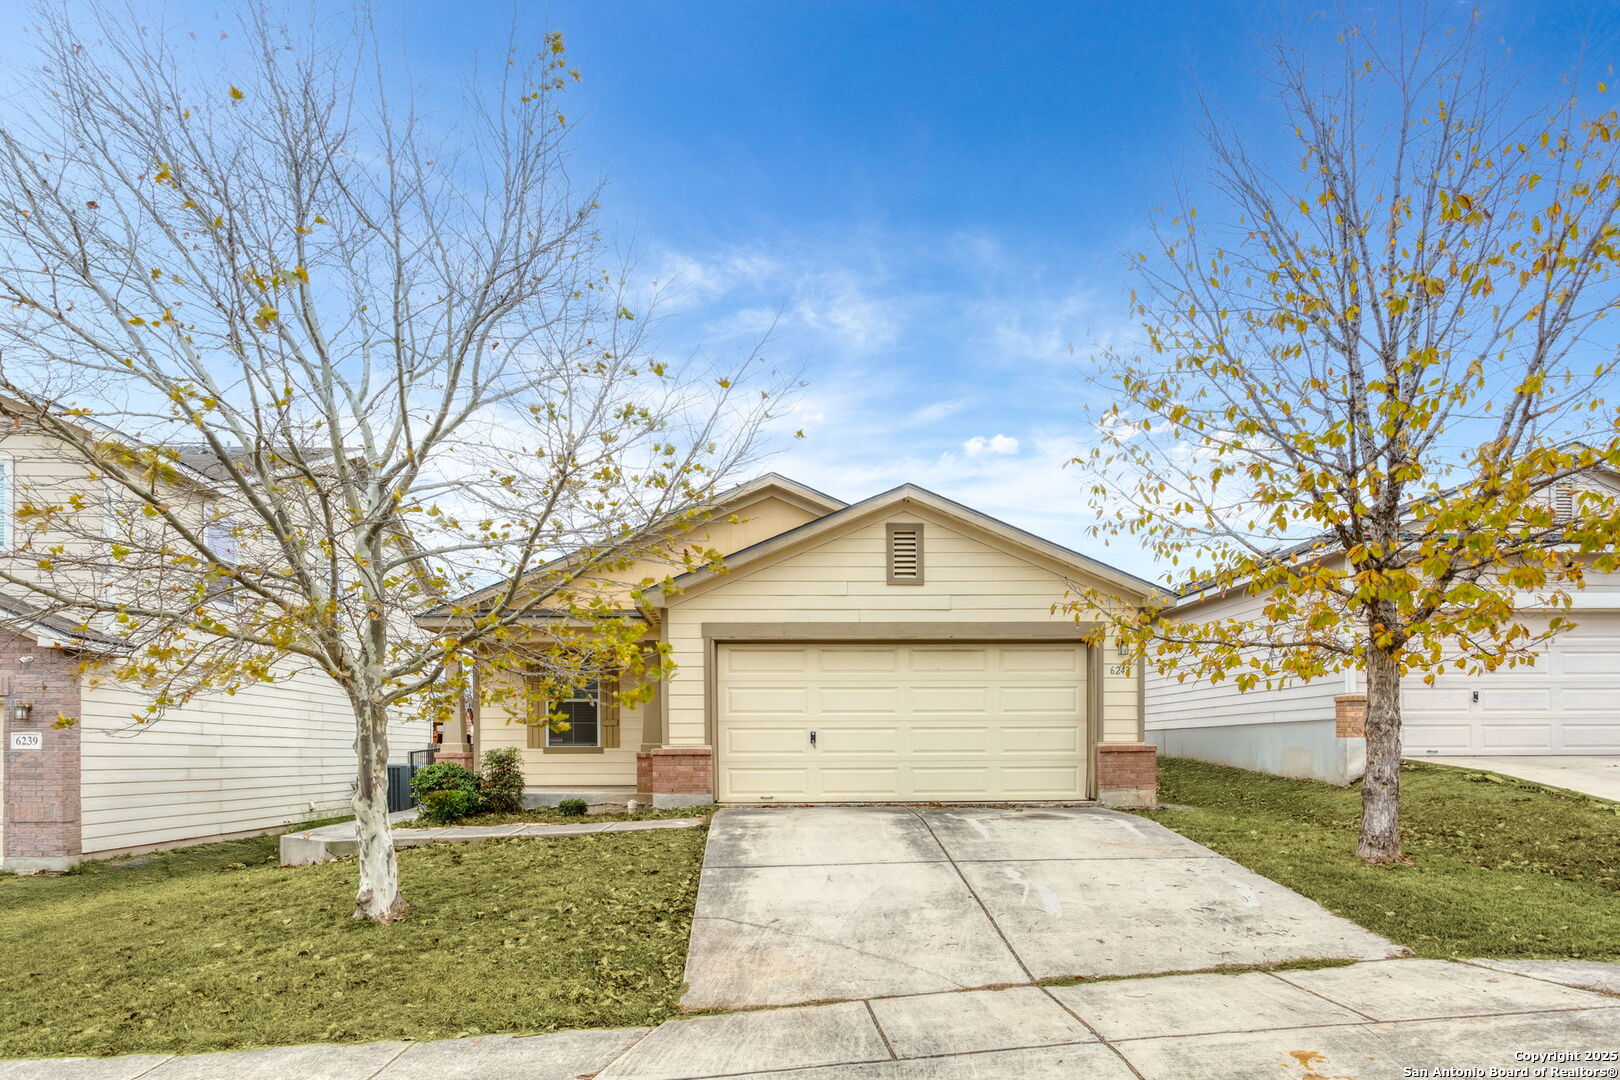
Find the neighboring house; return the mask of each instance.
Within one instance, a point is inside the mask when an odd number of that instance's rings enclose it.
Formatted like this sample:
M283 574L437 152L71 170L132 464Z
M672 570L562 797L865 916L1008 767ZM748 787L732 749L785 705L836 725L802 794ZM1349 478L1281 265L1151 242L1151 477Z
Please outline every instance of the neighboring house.
M135 721L150 699L143 690L82 668L83 660L115 654L124 646L111 634L41 610L26 597L0 597L0 690L5 704L0 719L0 868L19 871L60 870L81 860L253 834L347 807L354 779L354 722L346 699L323 674L284 664L276 680L228 694L201 695L144 725ZM61 502L86 485L85 471L44 436L12 428L0 435L0 557L17 549L16 507L32 500ZM216 491L206 473L181 465L175 498L197 508L199 526ZM401 721L391 732L393 758L403 762L410 750L429 744L425 721ZM90 490L86 512L106 513L107 502ZM58 716L77 722L58 728Z
M679 669L648 704L622 710L590 691L561 706L572 722L562 733L486 704L474 719L476 749L519 747L532 800L552 800L570 793L640 793L658 805L897 801L1077 801L1143 804L1154 800L1153 750L1143 742L1139 669L1106 643L1087 645L1074 618L1052 611L1079 584L1104 591L1125 606L1157 593L1151 584L910 484L852 505L772 474L719 497L694 542L725 552L724 570L681 574L673 590L651 589L634 612L650 641L668 642ZM672 568L649 564L630 576L657 582Z
M1588 573L1585 588L1571 593L1572 608L1555 612L1577 624L1541 649L1535 664L1471 676L1454 670L1439 673L1431 686L1417 674L1407 677L1402 689L1403 737L1405 755L1620 755L1620 573ZM1230 679L1219 683L1179 680L1149 668L1145 691L1147 739L1167 755L1190 757L1288 776L1314 778L1342 784L1358 779L1365 767L1365 687L1359 672L1240 693ZM1165 614L1168 619L1259 618L1263 600L1243 593L1187 595ZM1576 487L1620 494L1620 477L1595 469L1553 496L1565 506ZM1522 596L1520 614L1527 626L1543 626L1554 612L1531 595Z

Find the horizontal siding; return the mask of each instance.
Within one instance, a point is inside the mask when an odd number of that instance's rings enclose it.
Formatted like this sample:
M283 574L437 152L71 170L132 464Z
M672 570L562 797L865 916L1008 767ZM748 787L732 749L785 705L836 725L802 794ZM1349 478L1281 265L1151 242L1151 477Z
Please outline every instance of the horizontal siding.
M1347 676L1342 674L1240 692L1231 678L1218 682L1190 678L1180 682L1174 674L1160 674L1150 664L1145 679L1145 726L1148 731L1261 723L1278 723L1333 720L1335 697L1347 691ZM1578 624L1582 621L1582 606L1608 608L1620 605L1620 572L1588 572L1582 591L1570 590L1575 608L1564 616ZM1195 607L1187 617L1203 621L1237 617L1256 622L1264 620L1262 597L1238 596ZM1407 677L1405 695L1408 702L1432 700L1419 674ZM1475 687L1477 678L1448 672L1440 675L1440 685ZM1409 730L1429 721L1420 705L1404 721Z
M528 725L498 703L482 707L479 725L479 752L510 745L519 749L522 760L525 784L532 787L560 788L619 787L636 785L636 756L643 744L643 708L639 706L621 709L620 747L604 748L600 754L559 754L528 747Z
M104 678L82 688L82 840L86 854L149 845L205 840L236 833L268 829L309 818L313 814L347 808L355 775L353 718L343 694L324 676L309 671L290 671L280 680L237 692L200 697L145 727L134 722L146 699L139 689ZM401 720L390 727L390 760L404 763L410 751L428 745L427 723Z
M767 496L726 515L696 525L684 539L684 545L692 549L713 549L724 555L736 552L804 524L816 517L813 513L774 497ZM631 589L626 587L647 580L656 581L686 572L685 566L647 559L639 559L623 570L601 575L587 575L580 579L580 588L599 587L626 605L631 603Z
M1148 731L1194 727L1213 727L1259 723L1333 720L1335 696L1345 692L1345 675L1335 675L1269 689L1259 687L1240 693L1232 677L1216 682L1190 677L1180 681L1175 673L1162 674L1149 662L1145 677L1145 726ZM1202 605L1190 616L1201 621L1229 618L1262 620L1262 599L1243 595Z
M1067 619L1050 611L1071 586L1059 573L1023 559L955 526L947 519L911 507L892 511L815 547L721 581L697 594L672 598L664 629L679 670L668 687L668 742L673 745L702 745L706 738L702 625L715 622L1023 622ZM889 586L885 571L887 522L924 522L924 585ZM1103 690L1103 740L1132 743L1138 739L1138 685L1135 673L1106 672Z

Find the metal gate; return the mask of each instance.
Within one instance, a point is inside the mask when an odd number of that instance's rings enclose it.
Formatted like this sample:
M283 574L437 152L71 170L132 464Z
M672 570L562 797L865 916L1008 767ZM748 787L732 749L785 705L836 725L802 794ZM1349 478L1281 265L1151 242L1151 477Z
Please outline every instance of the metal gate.
M411 790L411 782L416 772L423 767L434 762L437 750L430 748L410 752L408 764L392 765L387 766L388 786L387 806L390 813L406 810L417 805Z

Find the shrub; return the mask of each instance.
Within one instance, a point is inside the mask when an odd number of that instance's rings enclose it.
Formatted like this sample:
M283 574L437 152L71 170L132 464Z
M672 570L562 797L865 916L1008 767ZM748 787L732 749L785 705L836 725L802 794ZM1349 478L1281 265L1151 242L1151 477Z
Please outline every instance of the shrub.
M478 790L483 810L496 813L510 813L522 810L522 794L524 782L519 751L513 747L502 747L486 751L482 760L482 769L478 779Z
M588 805L584 799L576 798L562 799L557 804L557 811L564 816L581 816L587 812Z
M430 793L444 791L458 791L467 794L469 802L461 817L475 811L478 806L479 791L478 778L473 772L458 764L446 762L436 762L417 771L411 782L412 793L418 803L424 807L423 816L427 814L426 807Z
M477 808L477 796L463 789L447 788L428 792L422 797L418 817L421 821L448 825L465 818Z

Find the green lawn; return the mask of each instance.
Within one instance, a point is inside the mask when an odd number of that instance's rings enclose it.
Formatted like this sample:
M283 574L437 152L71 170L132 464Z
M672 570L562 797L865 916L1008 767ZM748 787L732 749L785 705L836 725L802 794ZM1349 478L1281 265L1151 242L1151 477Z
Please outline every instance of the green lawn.
M0 877L0 986L6 987L0 1057L203 1051L312 1042L355 1042L653 1024L676 1013L705 828L426 846L401 852L401 870L411 915L385 928L353 920L354 860L288 869L276 866L276 838L263 837L87 866L63 877Z
M1150 817L1319 902L1332 911L1429 957L1570 958L1620 960L1620 804L1476 772L1416 763L1403 766L1403 843L1413 862L1407 867L1374 868L1353 857L1361 791L1173 758L1160 759L1160 799L1177 808L1148 812Z

